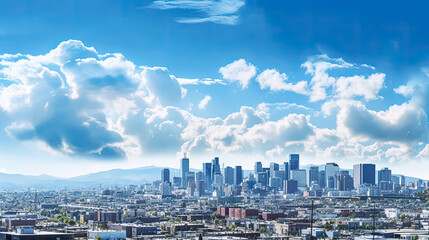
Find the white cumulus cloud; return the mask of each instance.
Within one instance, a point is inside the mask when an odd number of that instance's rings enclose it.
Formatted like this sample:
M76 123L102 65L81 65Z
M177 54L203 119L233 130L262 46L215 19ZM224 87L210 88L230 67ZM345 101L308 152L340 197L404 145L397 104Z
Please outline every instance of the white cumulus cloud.
M241 85L242 89L246 88L248 85L250 81L256 74L256 67L250 63L248 63L243 59L239 59L225 66L220 68L219 71L223 76L223 78L232 82L237 82Z
M277 70L273 69L266 69L261 73L257 76L256 80L260 85L262 90L267 88L273 91L290 91L295 92L301 94L307 94L307 82L305 81L301 81L295 84L287 82L288 76L284 73L279 73Z

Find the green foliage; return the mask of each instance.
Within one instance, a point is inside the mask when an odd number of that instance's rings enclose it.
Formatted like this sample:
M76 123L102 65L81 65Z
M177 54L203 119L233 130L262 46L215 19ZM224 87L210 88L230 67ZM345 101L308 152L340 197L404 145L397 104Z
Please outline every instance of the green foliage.
M419 238L418 234L417 236L416 234L413 238L413 240L418 240Z
M404 215L406 214L401 214L400 217L401 220L404 220L406 216Z
M354 213L351 213L349 217L353 219L354 218L356 218L356 213L352 212Z
M101 240L101 238L102 237L98 236L97 235L96 240Z
M181 221L180 217L176 217L174 220L177 222L180 222Z
M260 233L265 233L266 232L266 228L264 227L260 227L259 230Z
M365 227L366 230L370 230L371 228L371 227L368 223Z
M332 225L330 223L326 222L324 225L324 229L327 230L332 230Z

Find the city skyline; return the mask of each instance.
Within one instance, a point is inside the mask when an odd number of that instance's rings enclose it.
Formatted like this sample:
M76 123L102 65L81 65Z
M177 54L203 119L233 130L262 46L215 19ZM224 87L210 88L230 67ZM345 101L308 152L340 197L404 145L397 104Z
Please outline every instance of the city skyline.
M37 4L30 1L0 2L0 172L68 177L119 168L128 169L144 166L180 167L179 160L185 152L191 160L189 167L195 169L217 156L231 167L241 165L245 169L253 169L255 162L283 164L292 152L300 154L300 165L318 165L334 162L350 170L357 163L373 163L380 169L387 167L394 173L426 179L429 166L428 95L426 90L429 82L429 46L427 41L429 25L425 20L424 7L397 1L366 4L350 3L352 7L339 1L327 5L314 0L306 3L280 1L266 2L245 0L197 1L166 0L137 2L93 1L54 2L41 1ZM408 13L397 19L401 11Z

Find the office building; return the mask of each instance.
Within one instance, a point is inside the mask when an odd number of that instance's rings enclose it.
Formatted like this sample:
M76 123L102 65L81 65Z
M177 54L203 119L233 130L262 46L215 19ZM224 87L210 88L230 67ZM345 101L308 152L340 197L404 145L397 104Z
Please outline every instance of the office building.
M204 181L205 182L207 187L209 187L211 185L212 181L212 163L203 163L203 167Z
M195 182L195 172L187 172L185 176L186 182L186 187L188 187L190 182L196 183Z
M189 172L189 158L186 157L186 153L184 157L184 158L181 159L181 182L182 188L186 188L187 186L186 174Z
M327 163L325 166L325 172L326 184L325 186L332 189L337 189L337 177L339 173L340 169L337 163ZM329 186L329 182L330 180L333 184L333 186Z
M230 185L234 184L234 169L232 167L228 166L224 169L224 183L228 185Z
M289 166L291 171L294 170L298 170L299 168L299 154L290 154L289 162Z
M351 177L348 171L340 171L339 175L338 176L338 184L337 182L338 190L341 191L349 191L353 189L353 184L354 186L352 175Z
M301 170L297 169L299 170L291 170L291 179L297 181L298 187L306 187L307 185L307 183L306 170Z
M283 193L286 194L293 194L297 192L298 188L298 182L295 180L285 180L283 186Z
M270 187L279 190L282 188L282 179L278 177L273 177L271 178L270 179Z
M405 176L401 175L400 177L399 175L399 182L400 186L405 186L406 185L406 181Z
M279 164L275 163L270 163L270 177L274 177L275 170L276 171L280 170L279 169Z
M262 172L262 163L260 162L255 162L254 167L254 174L256 175L261 172Z
M308 185L311 186L312 184L313 183L318 184L319 180L319 167L317 166L311 166L309 169L308 180L309 178L308 183Z
M392 180L391 170L387 168L384 168L378 171L378 184L383 181L387 182L391 182Z
M285 180L289 180L290 178L290 167L288 162L284 162L283 164L285 175Z
M257 175L257 183L261 184L260 185L265 187L268 186L268 172L259 172Z
M219 157L215 157L212 161L211 168L212 166L211 181L212 183L216 174L221 174L220 164L219 161Z
M161 182L170 182L170 170L167 168L165 168L161 170Z
M242 166L236 166L234 169L234 184L236 185L240 185L242 183L243 179L243 175Z
M375 185L375 164L368 164L364 163L366 164L357 164L353 166L353 171L354 187L357 188L362 185L365 184Z
M320 172L319 170L319 185L321 188L325 188L326 186L326 177L325 170L321 170Z

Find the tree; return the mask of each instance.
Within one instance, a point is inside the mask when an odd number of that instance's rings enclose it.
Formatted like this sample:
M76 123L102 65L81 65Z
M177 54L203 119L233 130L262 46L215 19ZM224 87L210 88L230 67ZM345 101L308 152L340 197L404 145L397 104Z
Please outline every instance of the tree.
M176 217L175 220L176 222L180 222L181 221L180 217Z
M370 230L371 228L371 227L368 223L365 227L366 230Z
M418 234L417 236L416 234L413 238L413 240L418 240L419 238Z
M332 225L328 222L327 221L324 225L324 229L327 230L332 230Z
M400 217L401 220L404 220L405 218L405 214L401 214Z
M351 219L356 218L356 212L355 214L354 212L350 214L350 218L353 218Z
M96 238L96 240L101 240L101 237L98 235Z
M260 227L259 230L260 233L265 233L266 232L266 228L264 227Z

